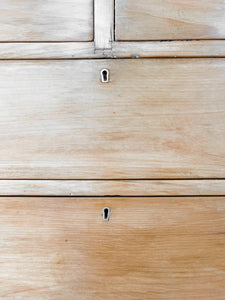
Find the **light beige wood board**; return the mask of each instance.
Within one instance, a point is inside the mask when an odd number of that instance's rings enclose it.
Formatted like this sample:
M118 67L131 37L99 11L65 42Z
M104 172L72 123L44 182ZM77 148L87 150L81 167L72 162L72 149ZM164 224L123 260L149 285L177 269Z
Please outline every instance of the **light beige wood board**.
M208 196L212 195L225 196L225 180L191 180L185 179L187 180L0 180L0 196L110 196L179 196Z
M79 41L89 41L93 39L93 0L66 0L62 1L58 0L22 0L18 1L12 0L2 0L0 3L0 41Z
M0 201L1 216L0 221L0 239L1 243L0 252L0 276L1 284L0 295L1 299L28 299L37 300L49 299L60 300L68 299L83 300L98 300L107 299L111 300L188 299L196 299L219 300L224 299L225 291L225 197L193 198L170 198L21 198L2 198ZM101 216L102 210L106 206L111 209L111 217L109 222L103 221Z
M22 43L0 43L0 59L58 59L97 58L126 58L161 57L225 57L225 40L203 40L199 41L188 41L142 42L111 42L111 49L101 49L96 50L96 43L92 42L54 42L28 43L30 42ZM100 40L98 45L102 45Z
M0 61L0 179L136 179L154 178L159 179L186 178L225 178L225 103L224 99L225 93L224 77L225 73L225 59L144 59L139 60L25 61ZM105 84L100 83L100 70L107 67L110 71L110 82Z
M103 58L104 56L100 56L99 53L97 55L95 52L94 42L50 42L52 43L46 42L37 42L33 43L29 42L11 43L0 43L0 59L17 59L21 60L26 59L75 59L80 58L78 59L89 58L99 58L99 57ZM225 47L221 46L223 47L218 47L223 49ZM225 56L225 50L224 52L224 58Z
M95 36L94 38L95 48L98 53L100 50L104 52L104 50L111 49L113 40L114 40L114 0L95 0L94 3L94 19L95 17L94 24L94 30Z
M225 57L225 40L191 40L187 41L162 41L132 42L114 42L112 48L112 57L128 58L133 57L131 58L160 57L158 58L172 57L174 58L179 57L183 58L188 57ZM1 44L0 46L0 56L1 54ZM26 56L26 50L25 53ZM7 51L6 54L7 57Z
M189 39L225 39L225 24L224 20L225 16L225 3L221 0L169 0L165 1L161 0L138 0L116 0L115 14L116 18L116 39L121 40L174 40L178 39L182 40Z

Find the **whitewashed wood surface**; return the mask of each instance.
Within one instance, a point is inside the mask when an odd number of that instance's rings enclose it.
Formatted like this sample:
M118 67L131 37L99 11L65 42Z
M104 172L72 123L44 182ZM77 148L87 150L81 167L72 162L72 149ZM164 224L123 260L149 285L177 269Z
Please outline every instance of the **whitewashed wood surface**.
M225 110L224 93L225 59L145 59L139 60L27 61L0 61L0 179L124 179L219 178L225 178ZM107 67L110 71L110 81L107 85L100 82L100 70Z
M75 41L89 41L93 39L93 0L22 0L18 1L12 0L2 0L0 3L0 41L14 41L18 42L27 41Z
M169 0L165 1L159 0L115 0L115 10L116 38L118 40L170 40L201 39L225 39L225 24L224 20L225 16L225 2L221 0Z

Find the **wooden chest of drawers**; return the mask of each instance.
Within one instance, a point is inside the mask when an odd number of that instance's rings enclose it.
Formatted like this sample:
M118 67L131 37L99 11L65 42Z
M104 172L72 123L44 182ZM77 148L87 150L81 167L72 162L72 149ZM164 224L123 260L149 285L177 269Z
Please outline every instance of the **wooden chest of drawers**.
M114 0L22 1L3 0L0 6L0 206L1 280L0 299L101 300L105 299L132 300L169 299L225 299L225 43L225 3L221 1L154 1Z

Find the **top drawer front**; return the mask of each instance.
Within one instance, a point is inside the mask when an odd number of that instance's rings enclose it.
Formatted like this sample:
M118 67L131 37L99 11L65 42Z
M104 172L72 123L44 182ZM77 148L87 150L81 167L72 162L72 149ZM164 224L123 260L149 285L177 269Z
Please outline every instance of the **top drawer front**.
M93 0L22 0L18 1L10 0L1 0L0 5L0 41L89 41L93 39Z
M200 178L225 178L225 141L225 103L224 99L225 91L224 79L225 75L225 59L144 59L140 60L24 61L0 61L0 178L46 178L90 179L119 178ZM111 82L101 84L99 78L101 68L109 68Z
M116 38L119 40L169 40L200 39L216 39L225 38L225 4L223 0L169 0L165 1L159 0L116 0Z

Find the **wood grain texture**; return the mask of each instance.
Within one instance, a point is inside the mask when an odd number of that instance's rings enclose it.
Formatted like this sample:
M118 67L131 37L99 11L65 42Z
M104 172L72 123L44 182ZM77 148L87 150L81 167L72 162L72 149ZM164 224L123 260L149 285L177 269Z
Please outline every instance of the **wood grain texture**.
M225 197L197 198L91 198L2 198L0 201L1 216L0 221L0 250L0 278L1 282L0 297L4 299L54 299L99 300L106 299L117 300L184 299L197 299L220 300L225 298ZM111 218L109 222L104 222L101 215L102 209L105 205L111 208Z
M143 60L47 61L0 61L0 179L128 179L215 178L225 178L225 103L224 99L225 91L224 79L225 73L225 59L220 59L143 59ZM100 84L100 72L101 68L108 68L110 72L110 84Z
M0 4L0 41L79 41L89 41L93 39L93 0L24 0L17 1L11 0L2 0Z
M165 1L161 0L138 0L116 0L116 38L119 40L173 40L179 39L183 40L188 39L225 39L225 24L224 20L225 12L225 3L221 0L169 0Z
M95 19L94 20L94 28L95 36L94 40L95 44L95 50L99 52L105 51L106 50L111 49L113 40L114 40L114 0L95 0L94 3L95 12L94 15Z
M110 47L112 49L96 50L96 44L93 42L64 42L58 43L59 42L44 43L46 42L38 43L0 43L0 59L66 59L89 58L87 59L96 58L134 58L137 56L142 58L145 57L190 57L225 57L225 40L202 40L198 41L181 41L159 42L112 42Z
M185 179L187 180L0 180L0 196L110 196L186 196L184 195L193 196L211 196L215 195L220 196L225 196L225 180L191 180Z
M37 43L39 42L31 43L27 42L25 43L0 43L0 59L11 59L9 60L18 59L68 59L99 58L105 58L101 53L95 53L95 49L94 42L54 42L48 43L50 42L45 42Z
M225 57L225 40L200 40L196 41L192 40L193 41L165 41L135 42L114 42L112 48L112 57L127 58L133 58L137 57L141 58L154 57L164 58L165 57L202 57ZM0 46L0 56L1 54L1 44Z

